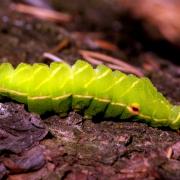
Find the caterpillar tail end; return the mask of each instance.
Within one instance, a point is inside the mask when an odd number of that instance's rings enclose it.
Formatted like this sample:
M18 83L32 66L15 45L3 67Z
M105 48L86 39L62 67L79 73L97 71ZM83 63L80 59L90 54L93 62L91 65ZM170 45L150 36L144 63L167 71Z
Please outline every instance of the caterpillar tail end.
M179 130L180 128L180 105L178 106L173 106L171 110L171 112L169 117L171 124L170 122L170 126L172 129Z

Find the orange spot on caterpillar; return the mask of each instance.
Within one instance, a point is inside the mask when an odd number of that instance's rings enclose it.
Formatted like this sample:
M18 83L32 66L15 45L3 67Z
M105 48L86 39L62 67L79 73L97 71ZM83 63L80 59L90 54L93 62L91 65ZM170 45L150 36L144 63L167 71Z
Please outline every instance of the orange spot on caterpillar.
M128 105L128 110L134 115L138 115L140 113L140 109L139 104L135 103L131 104L129 107Z

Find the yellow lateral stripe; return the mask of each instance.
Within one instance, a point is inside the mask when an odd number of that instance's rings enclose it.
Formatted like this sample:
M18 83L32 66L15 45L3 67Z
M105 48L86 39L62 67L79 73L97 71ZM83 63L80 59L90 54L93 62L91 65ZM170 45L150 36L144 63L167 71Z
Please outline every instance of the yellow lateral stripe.
M35 89L39 89L42 85L50 80L50 76L49 78L47 78L43 81L37 86L36 85Z
M65 95L52 98L52 100L57 100L62 99L68 97L69 97L73 94L67 94L69 95Z
M37 86L34 88L37 89L43 84L48 81L49 81L50 77L48 78L47 78L43 81ZM38 71L39 69L39 72L43 67L39 67ZM33 76L36 74L37 74L38 70L37 72L34 73ZM50 70L49 68L49 72L50 74Z
M90 66L88 64L86 65L80 69L77 69L79 70L74 72L74 76L80 73L84 70Z
M151 119L153 118L147 115L141 114L142 113L138 114L138 116L144 119Z
M41 66L37 68L30 77L32 77L27 80L30 80L31 83L31 81L34 77L40 70L41 69L43 68ZM30 89L26 90L29 91L29 90Z
M177 118L176 117L175 121L172 122L175 123L179 120L180 122L180 113L179 111Z
M34 97L28 96L28 99L35 100L41 99L52 98L49 96L44 96Z
M22 96L20 95L24 95L24 96L28 94L25 93L21 93L13 90L9 90L2 88L0 88L0 91L5 92L9 92L11 93L12 91L12 94L16 94ZM28 97L28 99L37 100L35 99L39 100L37 99L52 98L49 96L40 96L38 97ZM70 94L61 96L57 97L51 99L53 100L57 100L62 99L68 97L69 97L72 95ZM152 117L140 113L139 115L138 113L138 116L144 119L152 119ZM113 102L109 104L122 106L124 107L128 107L127 105L120 103L115 103ZM111 101L107 99L93 98L102 102L109 102ZM159 121L165 121L168 119L161 119L153 118L153 120L161 122ZM80 97L91 98L91 96L74 95L73 95L74 96ZM178 121L178 120L180 117L180 113L179 113L175 121L174 122Z
M115 102L111 102L112 105L116 105L124 107L128 106L127 105L120 103Z
M102 102L109 102L111 101L107 99L103 99L95 97L94 99Z
M96 77L94 77L88 82L86 82L88 83L83 86L86 88L95 80L96 80Z
M152 113L152 117L154 117L154 115L157 110L158 109L154 109L154 111ZM152 104L158 100L156 99L152 101Z
M102 78L108 74L108 73L112 71L109 69L107 69L104 73L97 77L96 80L98 80Z
M53 71L52 73L50 73L50 77L52 78L53 77L57 74L60 69L62 69L62 66L60 66L54 70ZM50 68L50 72L51 72L51 70Z
M93 96L83 95L85 96L81 95L73 95L73 97L86 98L88 99L89 97L89 99L92 98L93 98Z
M134 87L140 82L140 79L137 80L129 87L127 91L123 93L120 97L124 96L126 94Z
M40 83L36 88L37 89L47 82L57 74L60 69L62 69L62 66L60 66L54 71L52 72L54 73L50 73L50 77L45 79L45 80ZM51 72L51 71L50 70L50 72Z
M27 96L27 93L24 93L13 90L6 89L4 88L0 88L0 92L8 92L6 93L14 94L22 96L23 94L23 96Z
M108 88L108 89L103 92L105 92L109 91L112 87L113 89L113 85L114 86L121 82L126 76L124 76L122 77L112 85L109 87Z

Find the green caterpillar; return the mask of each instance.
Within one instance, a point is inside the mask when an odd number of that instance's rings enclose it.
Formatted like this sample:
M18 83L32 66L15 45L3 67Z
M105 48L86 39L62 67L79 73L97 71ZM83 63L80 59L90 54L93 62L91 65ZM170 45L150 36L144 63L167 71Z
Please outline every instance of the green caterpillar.
M180 106L171 105L167 99L160 93L157 90L152 84L148 78L139 78L133 75L127 75L119 71L113 71L105 65L98 65L95 69L88 63L79 59L72 67L65 63L54 62L49 65L35 63L32 65L21 63L14 69L11 64L7 63L0 64L0 96L6 96L21 103L27 104L30 111L42 114L48 111L53 111L63 116L67 115L68 111L72 109L76 111L79 111L84 114L85 118L93 118L94 116L101 115L105 118L114 118L127 119L132 117L138 120L143 120L153 126L168 126L174 129L180 129Z

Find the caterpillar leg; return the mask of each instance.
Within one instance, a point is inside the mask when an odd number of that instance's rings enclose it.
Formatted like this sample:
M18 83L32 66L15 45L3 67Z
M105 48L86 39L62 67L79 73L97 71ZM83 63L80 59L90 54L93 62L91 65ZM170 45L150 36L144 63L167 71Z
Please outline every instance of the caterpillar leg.
M119 103L110 103L107 108L104 115L105 118L116 118L120 116L124 110L125 108L126 107Z
M46 97L28 97L27 102L28 100L28 107L29 111L34 112L40 114L44 114L45 112L52 111L52 101L50 97L48 96Z
M62 117L66 116L69 111L70 111L72 104L72 96L70 95L63 95L65 96L56 97L52 98L52 104L53 110L57 113Z
M106 108L110 102L109 100L100 99L96 98L94 98L90 104L90 106L86 109L84 114L85 118L90 119L94 118L93 117L98 115L101 114L103 115L106 109Z
M77 95L73 95L72 100L72 109L77 112L82 112L85 108L89 107L90 104L92 100L92 96L87 96Z

